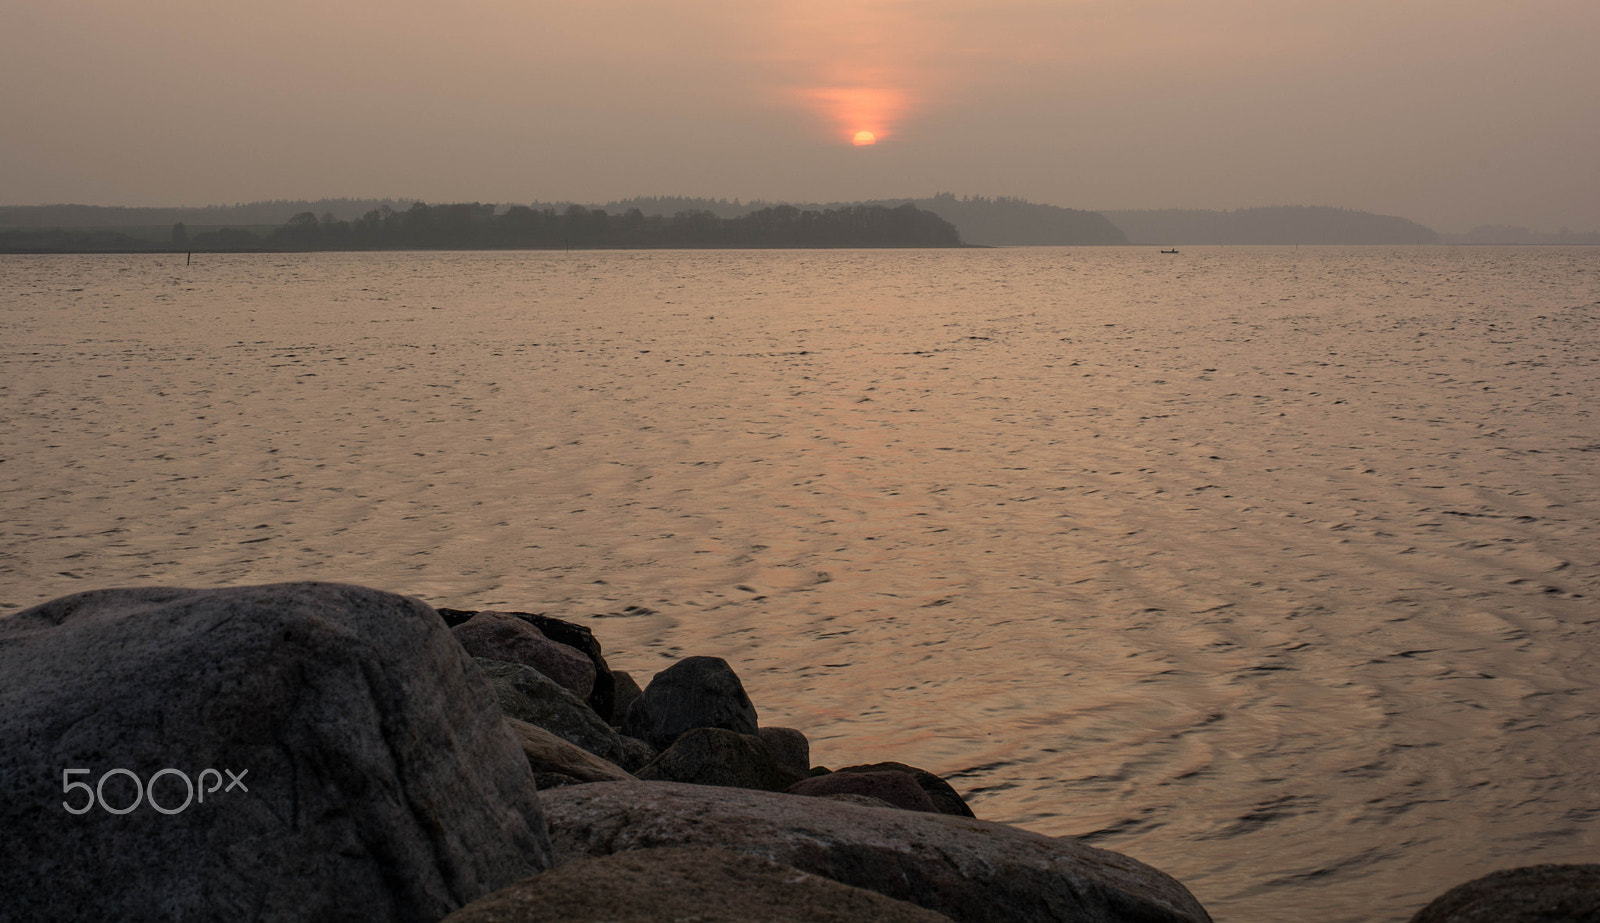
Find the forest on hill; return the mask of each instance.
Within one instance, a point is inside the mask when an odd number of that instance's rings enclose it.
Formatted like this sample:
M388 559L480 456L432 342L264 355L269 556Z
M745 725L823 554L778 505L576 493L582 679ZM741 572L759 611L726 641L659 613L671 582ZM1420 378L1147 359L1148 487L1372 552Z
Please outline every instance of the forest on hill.
M803 204L669 196L644 196L610 201L601 206L556 202L426 205L407 199L359 199L281 200L196 208L134 208L79 205L0 206L0 249L12 252L202 249L275 249L338 245L365 248L440 246L453 247L877 246L886 244L843 242L883 240L887 219L861 209L911 207L944 220L964 244L986 246L1400 244L1600 244L1600 232L1544 233L1516 227L1479 227L1465 234L1441 234L1405 218L1331 207L1279 206L1226 211L1187 209L1088 211L1035 203L1012 197L958 196L942 193L925 198ZM903 219L894 233L907 243L890 245L950 246L949 231L930 224L913 226ZM179 223L185 226L182 240L170 236Z
M965 243L980 246L1024 246L1117 245L1129 243L1121 230L1099 213L1036 203L1013 197L956 196L950 193L940 193L932 197L804 204L795 207L817 210L836 209L860 205L897 207L908 204L940 216L954 225ZM609 209L639 208L645 213L671 213L689 209L709 211L728 218L776 205L759 200L744 205L737 200L670 197L638 197L606 203Z
M500 212L493 204L466 203L435 205L416 203L406 210L378 207L352 221L306 211L261 234L240 228L222 228L190 234L184 223L175 223L164 241L101 229L50 229L0 230L0 251L16 252L334 250L481 249L962 247L956 228L936 215L912 206L854 206L816 211L786 206L767 207L735 218L722 218L708 211L684 211L673 216L647 215L637 208L618 214L574 204L561 211L516 205Z

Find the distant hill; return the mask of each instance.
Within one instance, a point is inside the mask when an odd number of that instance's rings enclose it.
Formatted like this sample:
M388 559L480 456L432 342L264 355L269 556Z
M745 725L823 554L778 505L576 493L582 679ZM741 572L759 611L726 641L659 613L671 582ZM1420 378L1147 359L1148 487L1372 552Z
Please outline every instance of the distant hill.
M1555 233L1534 231L1521 226L1483 225L1474 228L1463 234L1444 234L1442 240L1448 244L1478 245L1600 245L1600 231L1574 232L1566 227Z
M1131 243L1145 245L1173 245L1404 244L1437 243L1441 240L1436 231L1404 218L1322 206L1277 206L1224 211L1176 209L1122 211L1106 211L1101 213L1124 232Z
M440 249L478 250L517 249L780 248L959 247L963 245L954 226L934 213L907 204L896 207L865 205L807 211L790 206L769 207L724 219L704 210L688 210L669 217L645 215L636 207L619 214L573 204L562 210L474 203L433 205L414 203L409 209L373 208L354 221L304 211L261 233L238 227L220 227L190 234L185 224L175 224L164 239L101 228L0 228L0 253L342 251Z
M193 226L281 225L297 214L311 212L319 215L330 214L337 220L356 220L369 211L386 207L398 211L410 207L412 199L360 199L338 198L314 200L279 200L198 207L126 207L67 204L34 206L0 206L0 228L114 228L168 226L181 222Z
M945 192L930 199L908 200L919 208L931 211L955 225L966 243L994 246L1018 246L1117 245L1130 243L1123 231L1101 213L1034 203L1011 197L986 198L979 196L958 198Z

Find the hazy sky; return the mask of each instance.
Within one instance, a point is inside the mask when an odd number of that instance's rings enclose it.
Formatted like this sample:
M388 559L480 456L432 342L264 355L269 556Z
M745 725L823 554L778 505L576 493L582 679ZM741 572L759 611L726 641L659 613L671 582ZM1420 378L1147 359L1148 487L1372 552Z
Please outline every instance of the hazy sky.
M179 205L330 196L418 197L429 201L608 200L642 193L818 201L957 193L1007 195L1084 209L1322 204L1400 214L1449 232L1488 222L1600 230L1600 0L567 0L269 0L0 0L0 202ZM873 132L876 145L853 144L859 131Z

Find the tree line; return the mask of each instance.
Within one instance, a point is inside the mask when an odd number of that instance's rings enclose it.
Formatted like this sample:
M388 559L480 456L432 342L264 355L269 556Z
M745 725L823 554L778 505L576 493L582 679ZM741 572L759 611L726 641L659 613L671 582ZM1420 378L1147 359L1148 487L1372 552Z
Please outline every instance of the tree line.
M418 202L401 211L385 205L354 220L341 220L331 213L300 212L282 225L259 233L235 227L192 232L181 222L174 224L167 241L104 230L49 229L0 231L0 249L12 252L175 251L276 251L458 249L554 249L956 247L963 245L955 227L937 215L911 206L857 205L811 211L781 204L734 217L720 217L707 210L687 210L671 216L646 215L636 207L616 214L575 204L563 209L514 206L502 211L492 204L468 203L429 205Z
M331 215L298 214L266 237L266 244L275 249L304 250L437 249L912 247L960 247L961 240L953 225L931 213L913 207L852 206L815 212L782 205L727 219L705 210L689 210L670 216L646 215L637 207L615 214L574 204L563 210L514 206L500 213L493 205L473 204L428 205L419 202L404 210L374 209L355 221L333 220Z

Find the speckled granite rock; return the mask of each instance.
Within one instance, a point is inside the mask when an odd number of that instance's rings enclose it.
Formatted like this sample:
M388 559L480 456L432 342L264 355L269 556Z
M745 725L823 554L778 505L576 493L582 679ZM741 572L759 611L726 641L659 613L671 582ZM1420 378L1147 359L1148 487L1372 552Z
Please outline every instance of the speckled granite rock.
M354 586L296 583L225 589L124 589L77 593L0 620L0 915L22 919L435 920L467 902L549 866L549 848L528 763L505 726L488 686L434 611L413 599ZM85 787L63 791L63 770L88 769L75 778ZM191 802L180 772L208 794ZM201 779L206 769L218 770L217 785ZM149 785L142 800L131 776ZM114 811L89 800L101 793Z

